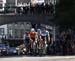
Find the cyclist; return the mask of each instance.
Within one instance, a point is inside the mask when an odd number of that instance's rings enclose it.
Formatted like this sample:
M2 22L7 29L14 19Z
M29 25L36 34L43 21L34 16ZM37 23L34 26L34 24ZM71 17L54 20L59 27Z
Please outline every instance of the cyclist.
M48 45L48 41L50 41L50 37L49 32L47 29L43 29L41 32L41 38L43 41L44 45L43 50L43 54L46 54L47 47Z
M46 44L50 39L49 31L47 29L43 29L41 32L41 37L45 42Z
M38 35L34 28L32 28L30 34L29 32L30 42L31 49L30 49L33 55L36 51L35 52L36 46L36 45L38 37Z

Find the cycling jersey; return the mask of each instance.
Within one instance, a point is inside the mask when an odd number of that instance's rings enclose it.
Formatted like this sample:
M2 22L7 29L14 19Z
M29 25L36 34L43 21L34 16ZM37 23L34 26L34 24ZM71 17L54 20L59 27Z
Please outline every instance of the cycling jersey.
M41 31L41 36L47 36L48 34L48 32L44 31L42 33Z
M30 36L31 38L35 38L36 36L36 32L30 32Z
M44 41L48 41L49 32L47 31L42 31L41 33L41 37Z

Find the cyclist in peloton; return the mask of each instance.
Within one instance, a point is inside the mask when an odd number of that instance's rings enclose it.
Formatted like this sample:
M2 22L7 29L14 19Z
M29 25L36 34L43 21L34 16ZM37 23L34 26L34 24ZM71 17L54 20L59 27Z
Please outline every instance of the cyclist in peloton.
M30 40L30 44L31 48L30 49L32 53L33 54L34 54L36 47L36 45L38 37L37 33L34 28L32 28L30 33L29 34Z

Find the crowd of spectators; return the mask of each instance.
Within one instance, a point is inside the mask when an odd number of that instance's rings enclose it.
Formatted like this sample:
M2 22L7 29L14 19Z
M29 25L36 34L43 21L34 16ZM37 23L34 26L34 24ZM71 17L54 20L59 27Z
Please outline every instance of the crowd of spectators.
M27 14L29 13L34 14L32 13L41 14L46 14L53 13L53 4L51 3L44 3L40 4L33 4L35 5L31 4L29 5L31 6L18 7L17 7L16 11L18 12L16 13Z

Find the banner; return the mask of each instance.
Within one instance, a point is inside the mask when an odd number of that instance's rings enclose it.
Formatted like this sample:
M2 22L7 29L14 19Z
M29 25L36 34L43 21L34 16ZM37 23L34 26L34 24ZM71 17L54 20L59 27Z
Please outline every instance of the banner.
M44 0L31 0L31 3L35 4L40 3L44 3Z
M40 2L38 3L43 2L44 2L44 0L37 0L37 2Z
M6 3L6 0L3 0L3 3Z
M40 3L44 3L44 0L38 0L35 2Z

